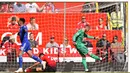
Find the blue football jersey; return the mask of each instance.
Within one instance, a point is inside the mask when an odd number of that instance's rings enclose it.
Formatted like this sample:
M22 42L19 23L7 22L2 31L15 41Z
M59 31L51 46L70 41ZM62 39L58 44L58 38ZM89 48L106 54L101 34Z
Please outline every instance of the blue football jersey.
M19 34L21 43L29 41L28 40L28 30L26 25L24 25L20 27Z

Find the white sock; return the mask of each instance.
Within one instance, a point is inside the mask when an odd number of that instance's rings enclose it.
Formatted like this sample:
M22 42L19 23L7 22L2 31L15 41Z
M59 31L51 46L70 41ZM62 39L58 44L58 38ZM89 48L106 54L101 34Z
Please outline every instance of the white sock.
M43 62L42 60L41 64L45 64L44 60Z
M45 69L46 62L44 61L42 61L41 64L43 65L43 69Z
M21 69L23 68L18 68Z

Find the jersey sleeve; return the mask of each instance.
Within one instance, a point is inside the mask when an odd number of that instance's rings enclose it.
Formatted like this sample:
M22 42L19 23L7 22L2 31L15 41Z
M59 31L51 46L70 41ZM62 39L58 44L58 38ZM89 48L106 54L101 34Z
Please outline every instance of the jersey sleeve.
M23 29L26 33L28 31L27 26L24 26Z
M84 33L85 37L92 39L94 39L94 37L92 36L90 36L86 34L85 35Z
M80 29L76 34L74 34L73 38L73 42L76 42L78 36L82 33Z

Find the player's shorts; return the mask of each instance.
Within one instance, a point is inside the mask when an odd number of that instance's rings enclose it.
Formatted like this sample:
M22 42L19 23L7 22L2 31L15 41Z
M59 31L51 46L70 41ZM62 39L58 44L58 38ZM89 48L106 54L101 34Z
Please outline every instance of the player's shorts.
M80 54L81 55L85 55L89 52L87 47L82 43L78 44L77 42L76 48Z
M20 50L24 51L22 52L27 52L28 50L32 50L31 47L30 42L26 42L22 43Z
M56 72L56 67L51 67L53 66L46 65L46 66L45 70L42 71L46 72Z

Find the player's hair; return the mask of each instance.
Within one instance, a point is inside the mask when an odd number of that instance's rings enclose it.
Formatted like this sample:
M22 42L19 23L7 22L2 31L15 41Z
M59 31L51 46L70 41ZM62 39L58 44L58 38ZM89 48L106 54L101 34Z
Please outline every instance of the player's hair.
M16 21L16 17L12 17L11 20L12 21Z
M33 34L32 31L29 35Z
M25 19L23 18L19 18L19 21L23 21L21 22L25 23Z
M34 19L35 19L35 17L31 17L30 20L30 21Z
M116 34L113 38L113 39L117 39L118 41L118 36Z
M40 52L39 57L40 57L45 54L41 53Z

